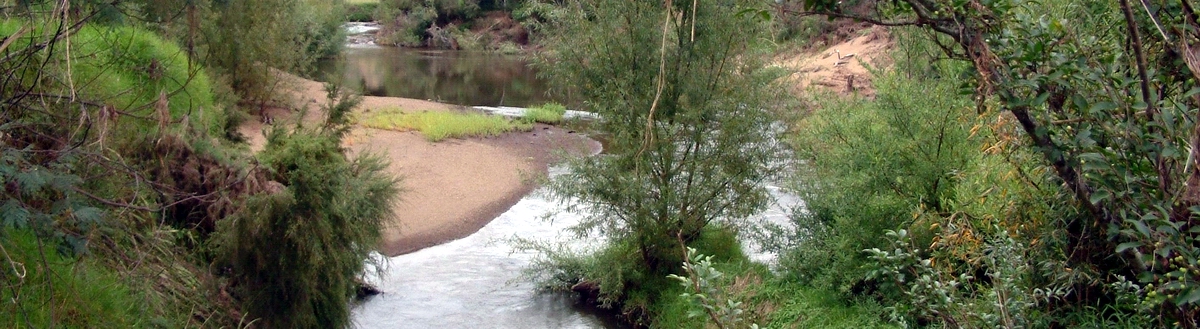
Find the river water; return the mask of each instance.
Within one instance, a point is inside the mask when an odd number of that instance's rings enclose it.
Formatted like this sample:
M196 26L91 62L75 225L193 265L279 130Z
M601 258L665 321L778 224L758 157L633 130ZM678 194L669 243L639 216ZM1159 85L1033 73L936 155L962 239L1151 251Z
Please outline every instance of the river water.
M597 246L599 240L593 239L586 242L575 240L563 229L578 222L581 214L558 211L557 205L540 193L532 193L477 232L465 238L405 255L388 258L382 276L369 278L383 293L367 300L354 309L353 319L360 328L625 328L620 324L580 304L573 295L536 292L534 285L521 277L521 273L537 255L531 252L518 252L509 241L515 237L544 241L563 242L578 248ZM801 200L777 186L767 186L777 202L768 210L754 218L750 222L786 224L793 207L801 206ZM774 261L775 255L758 251L752 239L746 239L748 251L755 260L769 263Z
M557 212L557 205L538 192L527 196L477 232L465 238L396 257L377 257L385 264L380 276L366 278L383 292L354 306L352 320L361 328L625 328L621 324L579 303L572 294L537 293L533 284L522 278L521 273L537 255L530 252L518 252L509 241L514 237L557 242L571 241L564 229L578 222L581 214ZM458 105L486 105L529 106L547 102L546 85L526 63L515 57L439 51L431 52L355 45L347 49L341 58L321 63L320 72L369 95L430 99ZM798 198L775 186L767 186L778 202L750 222L786 224L792 208L802 205ZM745 239L752 259L772 263L774 255L758 251L752 239ZM576 242L572 245L583 248L599 245L596 239ZM547 221L545 214L556 213Z
M402 48L355 45L347 47L339 58L318 62L318 73L325 80L334 80L367 96L380 96L422 99L460 105L479 106L505 106L528 107L539 105L553 99L548 95L549 85L520 57L471 52L403 49Z

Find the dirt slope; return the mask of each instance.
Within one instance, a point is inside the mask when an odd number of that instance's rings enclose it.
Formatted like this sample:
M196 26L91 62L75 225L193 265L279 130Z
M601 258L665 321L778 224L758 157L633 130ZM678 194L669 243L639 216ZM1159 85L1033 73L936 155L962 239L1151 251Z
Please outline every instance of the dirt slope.
M892 46L892 41L885 28L880 27L870 27L854 31L855 37L818 50L801 50L785 52L774 59L774 64L794 71L791 77L793 94L800 95L810 87L832 91L839 94L847 95L855 93L869 97L874 95L870 72L861 64L865 63L876 68L887 66L887 52Z

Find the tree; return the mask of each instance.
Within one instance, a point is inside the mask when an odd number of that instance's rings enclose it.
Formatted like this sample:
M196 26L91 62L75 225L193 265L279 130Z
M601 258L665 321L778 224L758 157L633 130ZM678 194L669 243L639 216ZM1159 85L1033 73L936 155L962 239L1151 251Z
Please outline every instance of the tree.
M773 141L771 79L763 70L754 51L762 25L753 15L734 15L752 2L692 2L624 1L581 1L579 16L567 20L542 62L561 84L574 86L587 107L601 115L599 129L611 135L606 154L573 162L570 173L553 181L554 194L573 208L587 208L592 214L575 228L579 234L594 232L635 245L640 254L640 267L659 277L676 270L685 258L683 245L697 239L704 228L714 223L734 223L762 209L769 200L762 183L778 171L779 145Z

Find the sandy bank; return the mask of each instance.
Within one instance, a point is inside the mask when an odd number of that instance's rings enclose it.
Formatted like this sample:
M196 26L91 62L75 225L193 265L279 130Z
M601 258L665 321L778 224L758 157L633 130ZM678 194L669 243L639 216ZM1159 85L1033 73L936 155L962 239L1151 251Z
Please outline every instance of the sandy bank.
M509 133L498 137L448 140L436 143L428 142L416 132L402 132L357 128L346 141L355 153L370 152L383 155L391 161L389 171L402 179L403 189L392 226L385 229L380 251L389 256L407 253L463 237L475 232L514 204L536 186L529 179L545 175L549 164L555 161L554 154L559 149L578 155L600 148L597 142L562 129L539 124L530 132ZM357 111L366 112L386 108L399 108L404 111L460 111L457 106L420 100L388 97L365 97ZM306 121L314 122L321 119L318 106L326 102L325 92L319 82L292 77L296 91L293 108L308 107ZM265 143L262 120L257 118L241 126L239 131L250 139L251 148L257 152ZM277 122L285 122L298 112L283 108L270 108L266 113Z

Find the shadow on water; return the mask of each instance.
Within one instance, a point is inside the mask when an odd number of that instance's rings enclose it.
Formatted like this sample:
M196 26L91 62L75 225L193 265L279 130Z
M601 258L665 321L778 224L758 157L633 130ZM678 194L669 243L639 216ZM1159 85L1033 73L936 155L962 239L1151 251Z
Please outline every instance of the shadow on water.
M536 106L551 100L562 99L548 94L549 84L536 76L536 71L521 57L472 52L416 50L386 47L349 47L339 57L318 62L318 77L329 77L368 96L400 97L430 100L459 105L511 106L522 107Z

